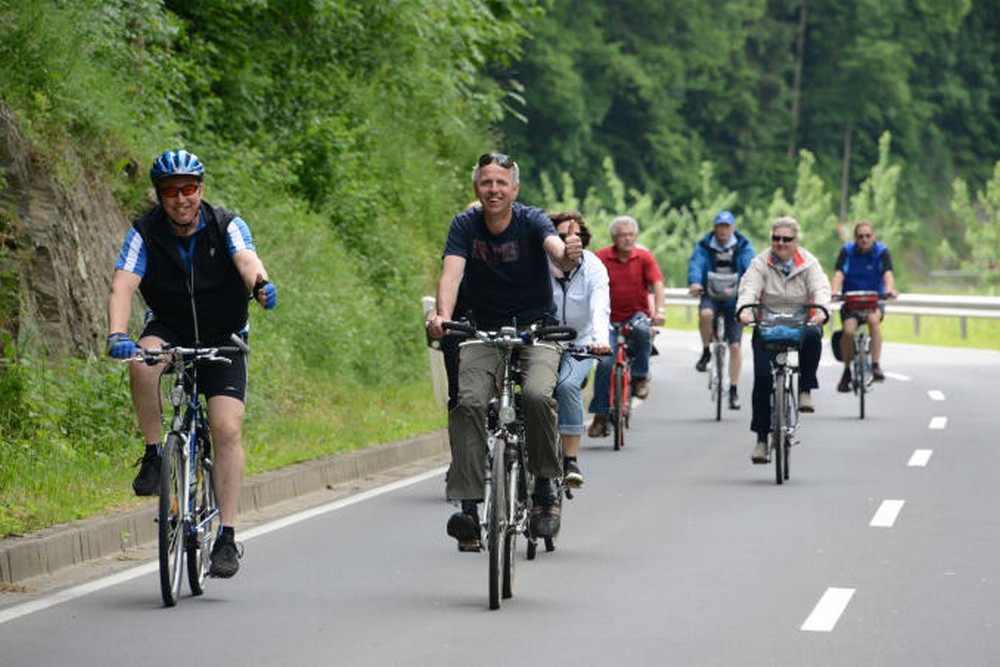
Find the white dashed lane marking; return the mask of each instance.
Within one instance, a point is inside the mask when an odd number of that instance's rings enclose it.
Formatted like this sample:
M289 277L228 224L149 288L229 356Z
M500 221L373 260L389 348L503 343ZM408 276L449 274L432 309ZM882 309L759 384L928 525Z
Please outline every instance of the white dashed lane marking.
M945 401L945 394L938 390L930 390L926 393L928 393L929 398L934 401Z
M929 461L933 451L929 449L918 449L913 452L910 458L907 465L914 467L925 467Z
M932 418L929 424L928 428L932 430L943 430L946 426L948 418L944 416L937 416Z
M884 500L870 522L871 527L891 528L894 524L905 502L904 500Z
M800 628L804 631L821 632L831 632L849 603L855 591L853 588L838 588L832 587L827 589L809 616Z

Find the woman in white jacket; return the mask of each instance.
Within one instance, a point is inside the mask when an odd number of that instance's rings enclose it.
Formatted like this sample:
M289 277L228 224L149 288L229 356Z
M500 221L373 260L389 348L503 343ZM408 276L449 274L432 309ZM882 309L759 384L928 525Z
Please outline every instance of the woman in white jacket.
M581 215L577 212L549 213L558 234L564 239L574 235L580 236L584 249L581 263L568 274L550 263L553 297L560 323L575 328L579 334L573 344L587 347L596 354L609 354L610 303L608 274L602 262L587 248L591 236ZM558 408L558 427L562 442L564 462L564 480L569 487L579 487L584 481L577 460L582 435L585 431L582 387L593 365L593 359L578 360L565 353L561 361L556 389Z
M771 224L771 247L756 256L741 279L736 309L748 304L761 303L775 310L793 310L798 306L809 303L829 307L831 296L830 283L817 258L806 250L799 247L800 227L793 217L778 217ZM756 434L756 443L751 459L754 464L767 464L767 439L771 426L770 392L771 388L770 364L776 352L765 350L756 331L753 337L754 369L751 430ZM810 325L806 328L799 354L799 410L804 413L812 413L814 409L810 391L819 387L816 375L822 350L822 325L826 316L816 308L811 315ZM748 309L739 314L742 324L749 324L753 319L752 309Z

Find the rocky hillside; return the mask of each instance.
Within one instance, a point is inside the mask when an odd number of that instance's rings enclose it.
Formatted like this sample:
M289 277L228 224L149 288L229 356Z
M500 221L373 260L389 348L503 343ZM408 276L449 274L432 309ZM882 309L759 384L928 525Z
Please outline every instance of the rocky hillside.
M19 342L19 349L39 349L60 357L102 351L106 332L106 304L113 264L129 221L107 188L87 177L85 160L72 153L59 156L60 171L72 172L72 183L57 175L51 161L32 149L7 106L0 100L0 267L0 285L5 293L0 299L0 332Z

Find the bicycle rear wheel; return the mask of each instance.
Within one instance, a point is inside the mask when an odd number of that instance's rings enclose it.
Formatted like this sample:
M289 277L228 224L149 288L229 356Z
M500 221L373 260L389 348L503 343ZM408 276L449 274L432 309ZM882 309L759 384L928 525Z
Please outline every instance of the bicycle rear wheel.
M187 557L188 582L193 595L203 594L210 565L210 556L219 528L220 518L214 489L210 441L200 435L198 446L195 453L195 483L192 488L194 494L193 505L193 527L186 547Z
M505 468L506 442L499 440L494 445L491 473L493 482L490 491L490 507L487 522L487 547L489 555L489 609L496 609L500 608L503 559L506 541L507 510Z
M614 442L613 441L614 450L620 450L624 445L624 440L627 420L625 391L628 390L626 382L624 369L620 366L616 366L613 371L612 380L613 384L612 391L613 396L612 415L612 422Z
M184 462L183 453L184 441L178 433L170 433L167 437L162 450L160 478L160 487L158 511L158 532L159 566L161 595L165 606L170 607L176 605L180 593L183 558L183 535L184 531L183 510L184 486L187 474Z
M776 483L780 485L784 479L784 460L787 452L785 427L787 423L786 406L786 386L783 378L778 378L774 388L773 413L773 429L771 434L772 452L774 459Z

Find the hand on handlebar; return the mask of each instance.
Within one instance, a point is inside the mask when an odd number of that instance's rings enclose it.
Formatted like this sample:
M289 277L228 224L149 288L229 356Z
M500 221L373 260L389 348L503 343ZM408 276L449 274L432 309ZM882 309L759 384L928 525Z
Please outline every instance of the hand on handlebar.
M697 283L692 283L694 284L689 285L689 294L693 296L698 296L702 294L704 290L704 288L701 284Z
M139 352L139 346L124 333L115 333L108 336L107 343L107 353L112 357L118 359L127 359L136 356Z

